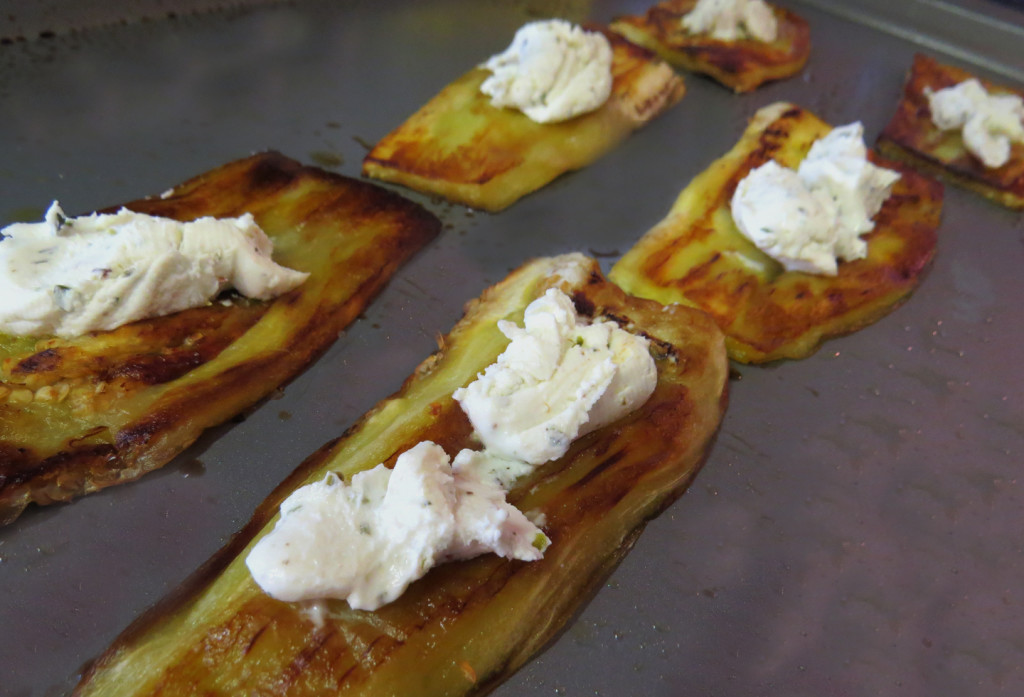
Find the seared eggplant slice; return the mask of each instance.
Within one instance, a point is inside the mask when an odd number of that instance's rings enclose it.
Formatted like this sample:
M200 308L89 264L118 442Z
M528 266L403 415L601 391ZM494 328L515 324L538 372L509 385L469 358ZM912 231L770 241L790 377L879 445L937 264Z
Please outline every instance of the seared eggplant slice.
M494 107L479 88L491 71L477 67L450 84L396 129L384 137L363 160L363 174L487 211L500 211L525 195L539 189L563 173L585 167L616 146L629 135L682 98L685 86L673 70L650 52L607 32L612 49L613 92L604 105L594 111L559 123L537 123L517 110Z
M617 18L611 23L611 29L637 44L652 50L673 66L687 71L705 74L738 93L750 91L766 82L790 77L802 70L810 55L810 31L806 21L790 10L776 6L771 7L778 26L778 36L774 41L766 42L748 39L722 40L702 35L688 33L683 27L682 18L693 10L698 0L668 0L652 6L643 16L625 16Z
M421 364L397 394L381 402L345 435L314 453L259 507L249 524L174 594L136 621L87 672L75 693L81 697L104 695L469 695L486 693L546 644L630 548L646 522L682 493L702 463L725 410L728 367L721 332L704 312L631 298L601 276L597 263L579 254L531 261L467 306L465 316L444 339L441 350ZM564 457L542 466L515 485L508 500L538 518L552 542L541 561L523 563L489 555L436 567L393 602L373 612L351 610L343 600L296 604L271 599L255 585L244 562L248 549L274 525L279 504L294 489L334 471L345 478L382 462L392 465L397 455L423 440L433 440L452 454L464 447L480 448L451 392L473 380L508 344L495 325L500 318L521 322L525 306L551 286L569 293L581 315L610 319L649 338L659 377L655 392L639 410L576 441Z
M802 358L814 352L826 338L852 332L877 320L905 300L917 285L934 255L943 194L942 185L913 171L868 154L873 163L897 170L902 175L874 219L875 228L862 238L867 241L867 258L840 263L837 275L828 276L790 271L759 249L738 230L730 212L730 201L739 182L751 171L771 159L795 169L817 139L828 133L832 128L806 110L780 102L759 110L735 147L687 185L662 221L649 231L613 266L609 277L628 292L667 303L680 302L707 311L725 332L730 358L748 364L787 358Z
M440 221L419 206L379 187L303 165L270 151L226 165L184 183L164 195L125 204L131 210L188 221L203 216L232 217L249 211L275 244L274 261L311 274L300 287L270 302L251 301L232 294L202 307L70 339L0 336L0 524L13 521L29 503L50 504L133 479L163 465L194 441L203 430L234 417L274 391L317 357L366 306L405 259L439 233Z
M942 64L928 56L917 53L905 82L903 95L891 120L879 137L878 148L883 154L949 180L1010 209L1024 209L1024 143L1011 143L1009 160L1001 167L989 168L967 150L959 130L942 131L932 121L927 93L954 86L975 76L960 68ZM1014 89L979 80L990 94L1016 95L1024 99L1024 90Z

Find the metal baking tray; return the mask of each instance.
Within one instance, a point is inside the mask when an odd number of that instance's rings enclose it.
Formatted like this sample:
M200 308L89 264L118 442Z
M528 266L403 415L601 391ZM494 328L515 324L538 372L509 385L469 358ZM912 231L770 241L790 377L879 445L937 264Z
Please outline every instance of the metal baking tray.
M648 527L629 556L556 642L494 693L498 695L1024 695L1024 374L1023 369L1024 219L963 190L948 186L937 256L920 289L898 310L857 334L830 341L808 360L737 369L728 413L709 461L688 492ZM576 250L597 254L606 268L663 215L688 180L731 147L755 109L779 99L795 101L835 124L861 120L872 141L894 110L913 52L923 50L1002 82L1024 82L1024 13L1017 2L783 0L811 23L814 49L803 74L740 97L695 75L682 102L591 167L564 177L498 215L483 214L406 192L442 217L446 231L397 274L385 292L313 367L241 422L217 428L163 469L138 481L63 505L34 509L0 532L0 696L49 697L70 692L80 670L142 611L173 588L241 527L259 501L302 459L395 389L459 317L463 303L527 258ZM38 217L54 197L69 211L82 212L151 194L220 164L267 148L356 177L366 149L452 79L506 45L526 20L556 15L600 21L646 9L647 1L542 2L294 0L287 3L165 3L117 2L120 21L81 10L101 4L63 1L33 13L24 2L0 2L0 222Z

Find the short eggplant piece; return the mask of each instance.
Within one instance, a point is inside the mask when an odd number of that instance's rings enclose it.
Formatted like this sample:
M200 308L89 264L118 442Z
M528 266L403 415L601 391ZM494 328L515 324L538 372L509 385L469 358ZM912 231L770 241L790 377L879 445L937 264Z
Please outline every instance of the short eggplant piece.
M750 172L770 160L796 170L814 142L833 128L809 111L783 101L758 109L735 146L691 181L678 196L666 216L639 239L610 270L609 277L629 293L667 303L682 303L711 313L725 333L730 359L745 363L762 363L784 359L801 359L816 352L826 339L848 334L868 326L906 301L924 278L936 250L943 198L943 184L868 151L869 160L901 174L874 220L874 229L863 237L868 246L867 258L841 262L835 277L790 271L758 248L736 226L729 206L736 187Z
M508 207L522 197L541 188L559 176L591 164L682 98L685 90L682 78L651 52L605 30L613 51L611 97L598 109L560 123L537 123L516 109L495 107L479 89L491 71L477 66L454 81L379 142L364 159L362 174L494 213Z

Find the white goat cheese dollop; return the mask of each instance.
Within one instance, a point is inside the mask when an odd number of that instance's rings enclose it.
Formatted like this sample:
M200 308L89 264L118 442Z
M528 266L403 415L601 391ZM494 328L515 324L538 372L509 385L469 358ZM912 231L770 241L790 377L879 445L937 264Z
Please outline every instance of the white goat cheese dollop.
M597 109L605 103L611 93L612 81L612 51L608 40L600 33L587 31L564 20L546 20L526 24L518 30L511 44L504 52L492 57L481 66L493 72L481 85L481 91L491 97L491 102L495 107L519 109L535 122L544 123L563 121Z
M933 123L941 130L961 130L965 148L990 169L1004 166L1010 157L1012 143L1024 143L1024 100L1013 94L994 95L989 93L977 79L971 78L954 86L934 91L927 89L925 93L928 99Z
M487 451L505 458L516 459L535 465L563 456L573 440L626 415L644 403L652 393L657 381L656 367L648 349L648 340L623 330L611 321L582 323L570 298L557 289L549 289L545 295L531 303L525 311L524 328L507 321L498 322L499 329L511 341L503 353L473 382L452 394L462 407Z
M867 256L867 242L860 237L874 228L873 219L890 193L892 186L899 178L898 173L877 166L868 161L861 123L856 122L835 129L813 144L807 156L795 171L770 161L750 172L738 185L731 201L731 212L738 229L761 250L781 263L786 270L833 276L838 272L837 258L848 261Z
M708 35L712 38L724 41L732 41L749 38L765 42L775 41L778 35L778 23L771 7L762 0L698 0L693 9L681 19L683 27L688 33Z
M484 453L464 450L452 461L439 445L425 440L399 456L392 471L382 464L353 476L348 484L332 473L323 480L299 488L282 503L280 517L274 529L254 546L245 561L256 583L270 596L286 601L344 598L353 609L374 610L394 600L436 564L492 552L510 558L532 561L541 558L550 540L516 508L506 502L498 473L507 465Z
M28 336L52 334L68 338L99 330L109 330L131 322L203 305L229 287L250 298L270 299L299 286L309 275L277 265L271 258L272 243L250 214L228 219L201 218L188 223L136 213L123 209L116 213L67 218L55 201L47 212L44 222L12 224L0 231L0 332Z

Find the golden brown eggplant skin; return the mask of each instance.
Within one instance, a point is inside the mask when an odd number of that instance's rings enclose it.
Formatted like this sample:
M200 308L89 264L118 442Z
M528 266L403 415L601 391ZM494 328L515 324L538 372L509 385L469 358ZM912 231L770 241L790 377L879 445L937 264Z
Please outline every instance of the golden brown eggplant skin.
M631 133L680 100L685 92L683 82L666 63L617 35L606 32L613 49L613 81L611 97L599 109L560 123L538 124L517 110L494 107L479 88L491 71L477 67L454 81L391 133L385 136L365 157L362 170L366 176L394 183L493 213L503 209L566 172L584 167L617 145Z
M737 184L753 169L771 159L795 169L815 141L832 129L811 113L791 104L777 103L759 110L735 147L686 186L665 218L649 231L613 266L609 277L630 293L665 303L680 302L707 311L724 331L731 359L746 363L802 358L814 352L825 339L855 331L873 322L905 300L920 281L935 252L943 195L943 185L911 170L869 155L876 164L895 169L902 175L874 220L875 229L863 237L868 243L867 258L840 263L836 277L785 271L779 263L761 251L736 228L729 205Z
M234 162L183 183L164 196L131 202L126 208L187 221L203 216L228 217L250 212L275 243L274 260L312 275L300 287L270 302L250 301L232 294L206 306L71 339L0 337L0 524L13 521L29 503L50 504L133 479L161 466L189 445L205 429L228 420L270 394L317 357L366 306L404 260L439 233L440 222L421 207L377 186L302 165L277 153L267 152Z
M419 695L477 695L489 691L547 643L628 550L646 522L682 493L702 463L725 410L728 365L721 333L705 313L631 298L601 276L597 263L579 254L531 261L467 306L465 316L443 340L442 350L422 363L397 394L382 402L344 435L313 454L259 507L249 525L172 596L136 621L86 673L75 693L79 697L107 695ZM543 515L542 526L552 541L542 560L528 563L487 555L434 568L396 601L373 612L351 610L343 600L321 604L322 623L315 622L308 605L280 602L261 593L243 564L247 551L275 520L280 501L297 487L334 470L346 478L382 461L391 465L399 453L428 438L453 453L464 447L476 447L469 423L450 395L495 359L508 343L495 326L499 318L521 322L526 304L554 285L571 294L579 311L591 317L606 317L649 337L659 373L655 394L638 411L577 441L565 457L547 464L516 485L508 499L522 509Z
M705 74L738 93L751 91L765 82L788 78L800 72L809 58L811 46L809 26L805 20L790 10L775 6L771 7L778 23L778 36L772 43L746 39L727 41L691 34L684 30L681 19L696 6L697 0L668 0L652 6L643 16L624 16L616 18L610 25L611 29L637 44L652 50L673 66L687 71Z
M930 56L917 53L905 82L902 97L892 118L878 139L878 149L887 156L899 160L976 192L996 203L1017 210L1024 210L1024 144L1011 142L1010 159L1001 167L989 168L967 151L959 131L940 131L932 121L926 90L937 91L960 83L975 76L962 69L940 63ZM988 92L995 94L1012 94L1024 98L1024 91L980 80Z

